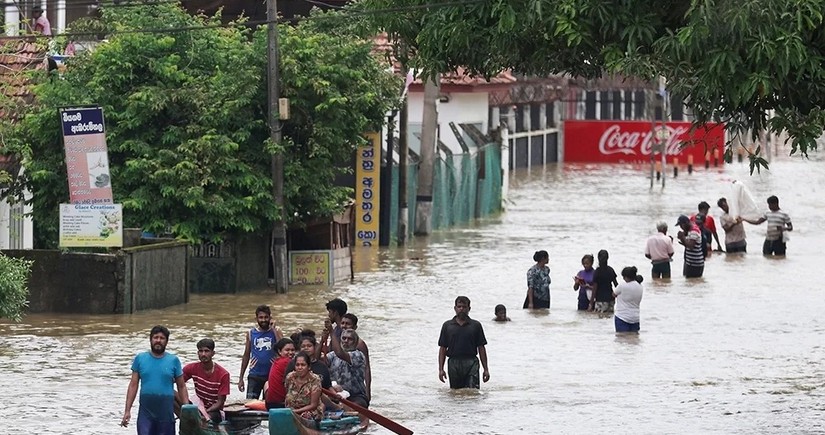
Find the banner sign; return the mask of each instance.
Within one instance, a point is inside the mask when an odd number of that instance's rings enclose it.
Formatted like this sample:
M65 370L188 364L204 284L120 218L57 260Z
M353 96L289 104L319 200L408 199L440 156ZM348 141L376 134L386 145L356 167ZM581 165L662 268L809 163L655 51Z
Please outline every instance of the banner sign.
M121 204L60 204L59 247L122 247L123 241L122 208Z
M73 204L113 204L109 166L102 107L60 108L60 116L64 140L69 190L69 201Z
M378 246L379 219L380 167L380 156L381 150L379 133L370 133L365 136L368 140L366 145L360 146L356 149L355 206L356 220L355 224L356 246Z
M328 285L332 283L332 264L330 251L289 251L289 282L292 284L323 284Z
M709 124L692 130L693 125L689 122L669 122L664 125L657 123L654 133L651 122L646 121L564 121L564 161L569 162L638 163L650 161L652 151L657 144L663 144L667 162L672 163L676 157L683 163L687 163L689 157L698 164L705 161L706 153L712 154L716 149L721 156L724 152L725 137L723 124ZM660 153L656 149L657 159L660 159Z

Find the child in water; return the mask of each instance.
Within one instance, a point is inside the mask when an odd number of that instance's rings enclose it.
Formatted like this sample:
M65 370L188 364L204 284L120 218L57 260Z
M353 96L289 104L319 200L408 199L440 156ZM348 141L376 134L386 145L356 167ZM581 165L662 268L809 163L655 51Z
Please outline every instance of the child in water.
M589 310L592 297L593 286L595 270L593 267L594 259L593 255L587 254L582 257L581 263L584 268L574 277L574 283L573 287L574 291L578 291L578 311L585 311Z
M503 304L499 304L495 307L494 311L495 313L495 317L493 320L497 322L504 322L511 321L511 320L507 315L506 308Z

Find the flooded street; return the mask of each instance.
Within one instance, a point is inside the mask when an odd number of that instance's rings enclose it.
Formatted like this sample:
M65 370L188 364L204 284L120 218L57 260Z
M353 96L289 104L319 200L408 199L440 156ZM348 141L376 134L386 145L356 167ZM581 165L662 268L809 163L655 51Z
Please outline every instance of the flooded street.
M405 249L382 249L372 270L357 272L355 280L329 288L293 288L289 294L193 295L188 305L124 316L30 315L20 324L0 323L0 433L51 434L133 434L135 428L119 428L132 361L136 352L148 350L148 330L155 324L166 324L172 332L169 347L184 363L196 361L195 341L208 336L217 341L215 360L232 373L232 401L244 399L236 387L245 331L253 325L254 309L259 303L269 303L280 326L287 332L301 325L321 331L325 301L339 295L360 318L358 331L370 347L373 375L373 409L424 435L470 434L621 433L665 434L824 433L825 424L825 295L815 272L823 263L819 255L825 244L825 161L820 154L807 161L782 157L767 171L749 177L745 163L687 174L683 167L677 179L668 174L667 187L650 190L646 167L625 165L562 165L512 174L507 211L498 217L416 240ZM761 208L770 194L777 195L794 223L786 259L766 259L760 254L766 226L747 225L748 255L714 254L707 262L704 279L688 282L681 277L682 247L676 244L671 281L653 283L643 251L646 238L663 219L674 237L676 216L695 212L699 201L709 201L713 217L721 215L715 200L730 193L729 182L743 179ZM645 277L640 336L615 336L612 319L577 311L572 282L583 254L594 254L608 248L614 269L634 264ZM491 380L477 391L452 391L437 379L437 340L441 323L452 317L455 296L466 295L473 301L470 316L482 321L487 335ZM552 282L550 313L521 310L526 290L525 275L536 249L549 251ZM496 304L504 303L513 322L498 325L490 321ZM375 424L368 434L390 433Z

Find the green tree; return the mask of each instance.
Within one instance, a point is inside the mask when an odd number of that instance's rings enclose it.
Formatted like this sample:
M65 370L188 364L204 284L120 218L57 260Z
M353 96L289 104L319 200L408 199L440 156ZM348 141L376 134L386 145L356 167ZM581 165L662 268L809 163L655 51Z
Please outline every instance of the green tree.
M31 270L32 262L27 260L9 257L0 253L0 318L4 318L16 321L20 320L28 303L28 290L27 283Z
M692 107L698 122L723 121L731 131L768 129L775 134L785 130L792 139L792 153L813 150L825 124L825 58L824 0L747 0L734 2L719 0L628 0L619 2L606 0L473 0L440 3L430 0L363 0L355 8L373 10L372 20L377 29L385 30L412 54L414 64L429 74L448 71L462 66L477 74L489 76L505 69L536 75L567 73L590 78L612 73L651 79L664 75L672 93L682 96ZM751 160L752 169L766 163L757 157ZM391 13L381 12L389 8L401 11ZM771 118L767 111L776 111Z
M159 232L170 231L181 238L195 240L269 229L278 212L271 195L270 152L286 152L286 216L292 221L311 216L324 216L340 210L350 190L333 185L334 177L347 168L335 165L349 160L363 132L380 127L398 84L370 54L370 42L353 36L346 38L319 33L312 25L280 26L282 38L282 87L284 96L291 97L293 118L284 124L283 143L269 144L266 123L266 74L265 29L256 31L245 26L220 26L220 17L191 16L176 4L160 3L151 6L103 9L102 24L93 30L107 35L107 42L70 60L62 76L42 77L34 88L37 100L18 124L6 125L5 148L24 157L25 175L15 186L18 192L26 186L34 193L32 201L38 247L52 247L57 241L58 204L69 200L58 111L59 107L97 104L104 108L115 202L123 202L126 225Z

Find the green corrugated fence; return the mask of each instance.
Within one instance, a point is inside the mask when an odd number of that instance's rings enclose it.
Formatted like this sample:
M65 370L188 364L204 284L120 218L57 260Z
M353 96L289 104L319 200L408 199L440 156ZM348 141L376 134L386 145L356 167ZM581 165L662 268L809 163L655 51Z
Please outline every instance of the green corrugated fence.
M489 143L474 152L443 157L439 155L434 166L433 195L433 230L445 229L453 226L470 222L472 219L491 215L501 210L501 156L499 144ZM412 231L415 226L415 215L418 174L418 163L408 165L407 180L408 215L407 240L412 236ZM395 244L398 240L399 186L399 173L397 167L393 171L390 222L390 241Z

